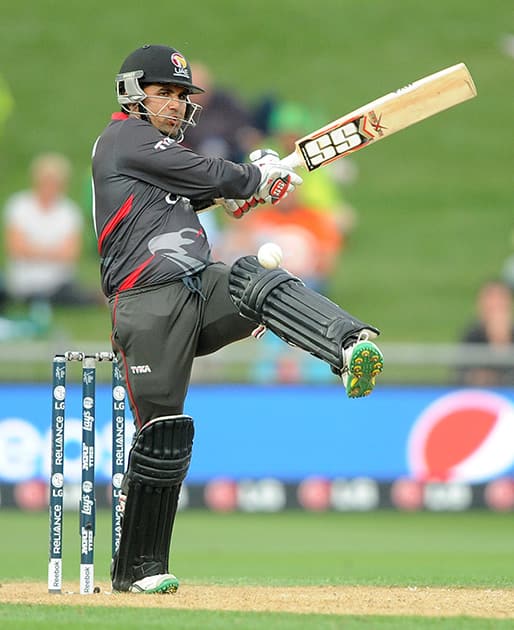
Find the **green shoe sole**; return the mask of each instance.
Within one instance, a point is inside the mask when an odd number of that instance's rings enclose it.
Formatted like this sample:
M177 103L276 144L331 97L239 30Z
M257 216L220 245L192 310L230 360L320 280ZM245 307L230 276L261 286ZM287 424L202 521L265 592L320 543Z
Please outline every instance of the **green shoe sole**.
M144 593L147 594L154 594L158 593L162 594L169 593L173 593L177 591L179 586L179 583L177 579L170 579L165 580L153 589L145 590Z
M348 368L348 378L346 387L348 398L358 398L367 396L371 393L375 386L375 378L383 371L383 355L377 346L373 343L369 341L363 341L357 343L353 349Z
M139 594L163 594L176 592L179 586L179 580L174 576L170 576L162 579L152 586L141 585L136 583L130 587L129 592Z

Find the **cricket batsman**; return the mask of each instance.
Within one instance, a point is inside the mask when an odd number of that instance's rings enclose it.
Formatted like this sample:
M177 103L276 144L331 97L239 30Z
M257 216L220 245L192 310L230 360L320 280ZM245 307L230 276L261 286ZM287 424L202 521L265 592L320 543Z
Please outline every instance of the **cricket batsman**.
M287 343L297 346L326 362L342 379L350 398L366 397L372 390L384 359L372 340L380 333L376 328L357 319L280 267L269 269L262 267L255 256L247 255L230 266L212 259L208 240L196 213L218 201L233 218L240 218L261 204L278 203L303 180L272 151L259 149L250 156L251 162L245 165L199 155L181 145L184 133L196 123L201 107L190 100L191 95L203 91L194 84L189 62L180 51L164 45L145 45L131 53L123 62L115 81L119 107L93 147L94 218L103 290L109 301L112 323L112 346L123 372L136 429L123 485L125 508L119 549L111 568L113 591L143 593L174 592L179 584L167 565L180 488L190 465L194 432L193 418L183 413L193 360L266 328Z

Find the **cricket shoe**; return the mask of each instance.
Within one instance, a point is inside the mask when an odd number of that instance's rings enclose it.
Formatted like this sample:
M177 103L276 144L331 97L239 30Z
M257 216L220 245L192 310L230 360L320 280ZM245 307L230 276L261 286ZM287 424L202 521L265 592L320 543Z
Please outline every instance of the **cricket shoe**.
M159 574L157 575L149 576L141 579L133 583L129 588L130 593L159 594L172 593L176 592L179 586L179 581L173 574Z
M344 365L341 375L344 384L349 398L358 398L368 396L373 390L375 386L375 379L383 371L383 355L379 349L369 338L377 336L373 331L367 330L362 330L355 343L344 349Z

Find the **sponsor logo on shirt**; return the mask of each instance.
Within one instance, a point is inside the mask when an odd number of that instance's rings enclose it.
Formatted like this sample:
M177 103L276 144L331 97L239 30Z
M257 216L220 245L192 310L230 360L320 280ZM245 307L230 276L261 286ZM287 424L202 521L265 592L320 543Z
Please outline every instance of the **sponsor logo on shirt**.
M154 149L159 150L165 150L169 148L174 142L173 138L168 137L164 137L164 138L160 140L154 145Z

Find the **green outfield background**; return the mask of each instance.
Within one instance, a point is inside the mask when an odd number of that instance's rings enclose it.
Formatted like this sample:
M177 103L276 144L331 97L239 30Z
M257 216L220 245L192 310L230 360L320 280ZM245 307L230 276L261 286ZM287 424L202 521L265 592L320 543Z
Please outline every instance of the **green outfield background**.
M201 510L187 510L178 514L171 553L173 569L184 583L300 585L332 584L390 586L469 586L497 588L514 587L514 537L512 533L512 515L478 511L456 514L383 512L365 513L312 513L294 510L270 514L218 513ZM4 532L10 532L0 543L2 573L16 580L46 580L48 553L48 519L46 514L3 509L0 513ZM64 580L76 582L78 578L80 552L77 512L65 512L63 544ZM98 516L95 555L95 576L100 581L108 581L110 557L110 512L101 509Z
M262 0L254 3L232 0L161 3L146 7L135 1L30 0L23 4L8 0L1 5L1 72L12 93L14 107L0 138L0 203L12 192L26 185L26 166L39 151L58 150L71 156L76 166L72 192L75 199L83 203L91 146L116 106L112 79L126 53L146 42L173 44L191 58L208 62L218 83L234 89L250 104L267 92L286 100L298 100L330 120L409 82L462 60L469 66L480 96L355 155L352 159L359 170L358 180L346 189L346 197L357 209L359 223L331 285L331 296L352 311L382 327L384 340L453 341L471 316L475 292L482 280L498 273L511 248L510 236L514 227L512 113L514 94L514 60L502 50L502 38L514 30L512 3L505 0L436 0L422 3L411 0L375 0L364 4L345 0L321 0L312 3L295 0ZM100 339L108 334L108 320L103 313L83 311L80 318L66 310L57 313L56 323L81 338ZM94 248L87 247L82 274L91 285L98 282Z
M293 586L341 585L457 588L472 587L492 590L513 588L514 541L511 515L473 512L464 514L403 514L396 512L362 514L286 512L278 514L218 514L192 510L180 514L177 521L172 553L173 570L182 577L182 589L198 584L242 586L246 585ZM366 615L362 616L192 611L172 610L88 608L86 600L81 608L60 605L59 597L55 597L55 606L2 605L2 591L0 587L0 626L10 629L72 627L77 628L136 628L224 629L228 628L261 629L293 629L397 630L434 628L450 630L508 628L514 627L513 619L493 620L465 617L416 617L416 609L407 617ZM6 511L0 512L0 523L5 534L0 540L1 582L46 581L46 540L48 524L45 515ZM77 514L67 513L65 517L64 548L64 591L78 581L79 544ZM107 583L110 549L109 513L101 511L98 518L95 575L99 583Z

